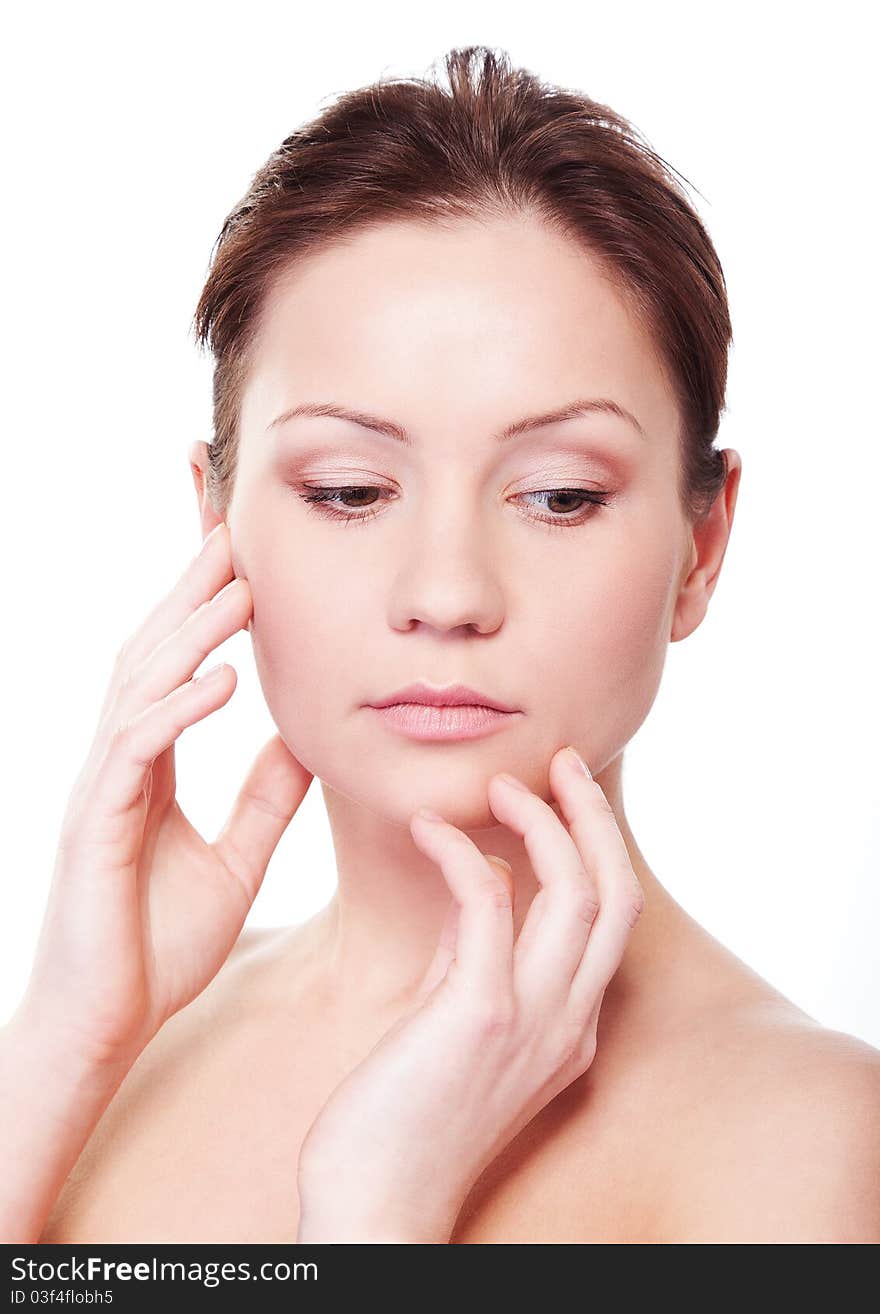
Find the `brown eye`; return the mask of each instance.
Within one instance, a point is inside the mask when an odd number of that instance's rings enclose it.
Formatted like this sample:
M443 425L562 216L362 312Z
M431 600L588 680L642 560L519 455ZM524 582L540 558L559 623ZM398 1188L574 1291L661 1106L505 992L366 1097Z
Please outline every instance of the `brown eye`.
M337 519L350 523L371 518L376 512L371 509L375 504L375 500L369 500L373 494L380 494L385 491L375 486L342 486L338 487L311 487L299 494L305 502L314 506L316 513L326 518ZM338 500L343 497L353 499L354 506L350 507ZM367 513L358 514L359 509ZM354 514L347 514L350 509Z
M558 488L560 489L537 490L521 496L549 499L545 504L552 511L552 515L534 517L552 528L565 528L579 526L594 516L600 507L607 505L608 494L600 491L575 488ZM587 509L579 511L577 505L572 509L572 501L587 505Z
M389 500L395 495L391 491L375 486L345 486L317 487L307 486L300 494L301 498L314 509L317 514L349 524L365 521L378 514L377 503ZM524 493L521 497L549 499L545 505L553 514L531 516L536 520L553 528L577 527L594 516L600 507L607 505L608 493L579 488L558 488Z
M576 503L582 502L583 498L575 491L565 489L551 492L547 505L548 509L556 511L567 512L575 511L579 509L577 505L572 506L572 500ZM550 502L552 501L557 503L562 502L562 506L551 507ZM567 506L566 499L569 499Z

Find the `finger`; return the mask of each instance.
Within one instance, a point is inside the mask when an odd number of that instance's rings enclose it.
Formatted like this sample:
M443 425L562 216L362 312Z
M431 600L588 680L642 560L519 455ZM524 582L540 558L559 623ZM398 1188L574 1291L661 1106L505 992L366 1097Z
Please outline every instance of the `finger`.
M108 735L94 771L94 788L88 794L97 806L89 813L99 819L102 826L108 824L108 842L112 842L113 821L141 804L148 770L156 757L173 744L187 726L196 723L227 702L236 686L237 676L232 666L223 664L199 677L195 677L145 709L134 718L117 727ZM91 778L91 762L87 769L87 778ZM71 827L77 829L75 817Z
M525 787L513 788L501 774L490 780L489 801L494 815L521 837L540 887L529 909L514 950L514 978L517 997L543 1010L567 999L571 980L580 962L598 910L598 888L586 869L573 838L549 804Z
M445 977L449 967L455 957L457 935L460 910L458 904L453 897L448 906L436 950L417 991L416 1006L424 1002Z
M586 868L594 875L599 890L599 910L582 959L572 978L570 1000L578 1016L592 1015L607 985L619 966L627 943L644 905L644 895L635 873L614 813L600 786L582 770L565 750L560 750L551 762L550 784Z
M511 902L512 912L516 910L516 890L511 865L504 859L496 855L485 855L487 861L493 864L496 869L499 876L504 882L508 890Z
M136 664L144 660L162 640L179 628L190 614L200 605L212 597L223 585L234 577L229 528L222 520L204 539L201 546L173 587L150 612L141 627L125 646L130 664Z
M191 676L204 659L220 644L245 625L252 612L252 599L247 579L237 578L231 581L213 597L202 603L189 615L178 629L167 635L141 663L131 667L118 693L115 715L122 719L130 719L152 703L164 697Z
M201 549L192 559L174 586L151 611L141 626L121 647L101 711L101 720L112 709L118 690L134 668L141 664L166 636L176 631L196 608L209 599L234 576L229 531L224 521L220 522L204 539Z
M454 898L450 901L435 953L417 991L417 1006L424 1001L445 977L450 964L455 958L460 910L458 904ZM515 905L515 889L510 866L505 860L493 855L486 855L486 860L492 864L507 887L511 898L511 912Z
M238 878L251 902L256 897L271 857L309 788L313 775L291 752L279 733L267 742L259 752L241 788L229 817L212 847L228 869Z
M509 1001L512 995L513 921L509 888L499 873L464 832L442 819L430 820L420 810L410 818L410 832L418 848L438 865L458 907L458 920L454 956L463 978L475 993L475 1002Z

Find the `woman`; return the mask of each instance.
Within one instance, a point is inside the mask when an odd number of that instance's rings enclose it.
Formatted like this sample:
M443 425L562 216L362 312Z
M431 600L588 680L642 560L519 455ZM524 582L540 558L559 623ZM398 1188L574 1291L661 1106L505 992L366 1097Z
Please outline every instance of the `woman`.
M3 1240L65 1242L489 1242L878 1241L878 1053L858 1040L820 1027L705 933L663 889L626 823L621 774L623 751L654 703L668 644L688 637L703 619L726 553L742 466L738 453L712 447L724 401L730 327L722 269L706 232L664 163L607 107L545 85L481 47L448 55L449 87L390 81L347 95L278 148L223 226L195 322L215 356L214 441L191 449L205 547L119 655L93 749L70 797L44 926L27 992L3 1036ZM218 841L206 845L175 803L174 741L184 728L227 703L236 685L230 666L191 679L204 656L246 625L278 734L257 758ZM271 855L315 775L322 782L338 865L338 892L316 918L292 928L241 931Z

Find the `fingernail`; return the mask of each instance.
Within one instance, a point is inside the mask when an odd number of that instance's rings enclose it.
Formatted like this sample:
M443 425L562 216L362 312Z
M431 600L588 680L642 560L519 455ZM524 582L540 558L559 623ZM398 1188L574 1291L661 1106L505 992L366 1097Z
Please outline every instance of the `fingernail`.
M512 787L524 792L529 792L527 786L508 773L499 773L497 777Z
M433 822L442 822L444 819L437 813L429 809L422 807L417 810L416 815Z
M502 858L495 855L486 855L487 861L505 868L510 873L512 873L512 867L507 861Z
M220 532L225 528L225 521L220 521L204 538L202 546L203 551L207 550L215 539L219 536Z
M211 600L215 604L222 600L224 596L228 594L238 581L238 577L236 577L227 583Z
M583 759L573 746L568 745L565 750L572 765L592 780L592 775Z

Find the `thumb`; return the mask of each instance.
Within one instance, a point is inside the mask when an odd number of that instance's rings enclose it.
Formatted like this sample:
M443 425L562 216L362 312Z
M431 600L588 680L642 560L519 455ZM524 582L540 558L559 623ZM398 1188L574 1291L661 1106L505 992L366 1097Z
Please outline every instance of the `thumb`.
M313 776L291 753L281 735L277 733L260 750L240 790L229 817L212 847L222 862L241 881L252 902L256 896L270 859L281 837L307 792Z
M495 855L485 855L487 861L492 863L497 875L502 879L507 887L510 894L512 906L515 905L515 899L516 889L511 866L506 860Z
M451 963L455 958L460 906L453 897L450 902L435 954L419 986L414 1007L418 1008L445 977ZM511 868L505 860L492 855L485 855L487 861L493 864L493 868L504 881L508 888L513 902L515 891Z

